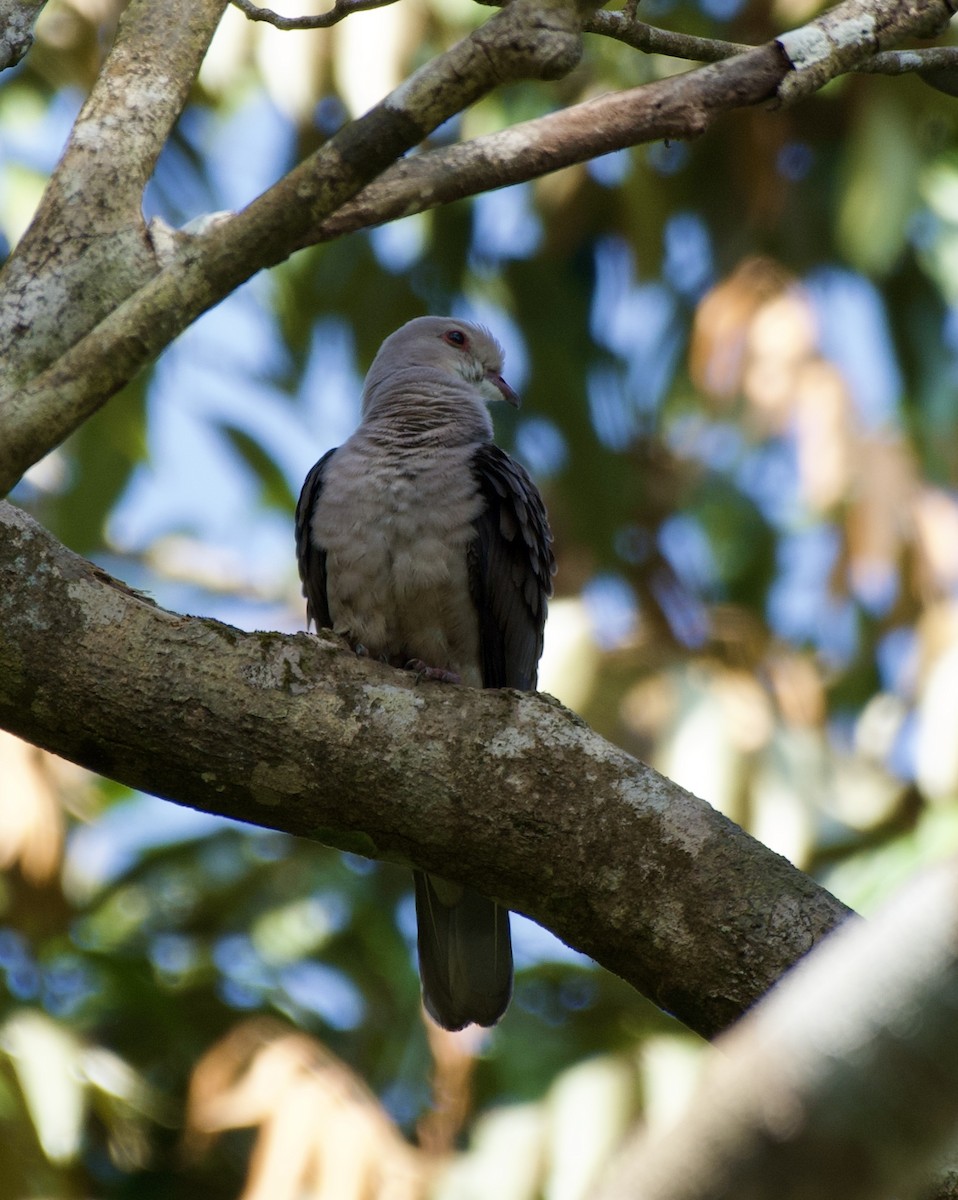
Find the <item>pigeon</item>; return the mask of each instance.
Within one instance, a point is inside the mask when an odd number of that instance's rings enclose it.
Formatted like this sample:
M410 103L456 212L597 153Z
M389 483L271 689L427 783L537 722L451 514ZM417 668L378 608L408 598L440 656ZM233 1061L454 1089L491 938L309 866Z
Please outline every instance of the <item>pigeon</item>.
M494 443L488 403L501 400L518 407L519 399L502 377L503 349L485 328L457 318L432 316L413 319L384 340L363 383L361 423L345 444L324 454L306 477L296 511L296 544L309 624L337 631L360 653L433 679L477 687L534 690L555 566L550 529L541 495L526 470ZM440 1026L450 1030L495 1024L506 1010L512 994L513 964L508 910L470 888L419 869L414 873L420 973L425 1009Z

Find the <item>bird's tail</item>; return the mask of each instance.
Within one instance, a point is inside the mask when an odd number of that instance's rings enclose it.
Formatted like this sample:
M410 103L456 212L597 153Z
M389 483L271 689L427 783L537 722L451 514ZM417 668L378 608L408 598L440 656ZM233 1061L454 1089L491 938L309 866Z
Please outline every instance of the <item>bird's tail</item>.
M503 1014L511 997L513 972L509 911L476 892L420 871L415 871L415 890L418 931L419 966L425 1007L432 1017L447 1030L458 1030L471 1023L487 1026L494 1024Z

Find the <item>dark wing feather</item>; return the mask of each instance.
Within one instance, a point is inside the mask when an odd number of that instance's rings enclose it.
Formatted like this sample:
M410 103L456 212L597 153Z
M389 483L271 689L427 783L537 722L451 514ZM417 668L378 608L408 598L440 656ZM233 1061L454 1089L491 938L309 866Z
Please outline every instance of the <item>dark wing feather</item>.
M490 442L478 448L470 463L483 503L468 550L469 584L478 619L483 686L534 689L554 566L549 529L541 497L525 470ZM491 1026L508 1006L512 988L512 958L508 910L473 891L416 871L415 876L420 971L426 1008L445 1029L458 1029L471 1022Z
M311 533L312 517L323 488L325 471L335 449L327 452L312 468L306 478L297 504L295 520L295 534L299 571L303 586L303 593L307 600L307 628L311 622L318 628L333 628L328 603L326 573L326 553L324 549L315 545Z
M498 447L490 442L477 449L471 465L485 505L474 523L477 535L468 548L470 589L479 620L483 683L486 687L512 687L530 691L536 686L548 597L552 595L552 579L555 569L551 535L541 495L525 469Z

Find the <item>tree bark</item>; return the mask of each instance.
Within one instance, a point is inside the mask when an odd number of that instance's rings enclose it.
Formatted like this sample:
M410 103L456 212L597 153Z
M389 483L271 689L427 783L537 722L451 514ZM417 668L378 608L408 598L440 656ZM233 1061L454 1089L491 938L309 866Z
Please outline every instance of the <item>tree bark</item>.
M243 633L221 623L165 612L65 548L15 506L0 502L0 726L92 770L179 803L326 842L367 856L407 863L462 881L529 915L619 975L706 1037L734 1021L849 910L808 878L704 803L595 735L583 722L546 696L430 683L354 655L332 636Z
M114 44L75 123L66 148L50 180L34 218L0 273L0 394L9 394L60 356L160 269L142 214L143 191L186 100L228 0L174 0L158 5L149 0L134 0L121 18Z
M489 190L527 181L612 151L663 139L690 139L704 133L719 116L732 109L757 104L772 98L791 67L777 42L770 42L726 61L622 92L602 95L582 103L475 139L399 161L312 231L306 244L324 241Z
M0 71L16 65L27 52L33 42L33 26L40 12L45 5L46 0L0 0L0 62Z
M716 1045L701 1087L672 1130L657 1139L640 1138L628 1149L595 1200L865 1200L955 1197L953 1171L929 1192L929 1177L953 1144L958 1112L958 1042L954 1030L958 994L958 863L954 859L911 884L868 924L855 922L839 930L782 981L762 1003Z

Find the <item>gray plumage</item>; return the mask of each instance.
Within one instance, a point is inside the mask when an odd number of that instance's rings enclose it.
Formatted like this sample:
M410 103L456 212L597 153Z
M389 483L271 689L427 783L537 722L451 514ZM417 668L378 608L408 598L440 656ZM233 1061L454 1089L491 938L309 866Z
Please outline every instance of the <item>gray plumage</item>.
M414 662L454 675L470 686L534 688L554 565L550 534L541 497L525 470L493 443L489 401L519 402L502 377L502 349L485 329L452 318L428 317L410 321L384 341L365 379L360 427L342 446L326 454L307 475L296 513L297 550L309 621L345 635L356 648L399 667ZM415 876L420 968L426 1010L445 1028L493 1024L504 1012L512 991L512 959L508 911L468 888L416 871Z

